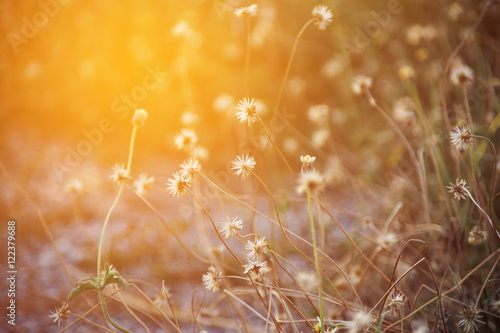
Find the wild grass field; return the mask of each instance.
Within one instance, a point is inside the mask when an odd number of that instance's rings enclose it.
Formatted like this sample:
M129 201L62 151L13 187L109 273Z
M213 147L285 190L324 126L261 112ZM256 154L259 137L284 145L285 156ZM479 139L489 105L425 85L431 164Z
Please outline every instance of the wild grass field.
M500 0L383 0L319 1L281 0L257 1L229 0L98 1L54 0L26 1L4 0L0 2L2 40L0 58L0 186L1 300L0 332L368 332L500 332L500 197L498 148L500 144Z

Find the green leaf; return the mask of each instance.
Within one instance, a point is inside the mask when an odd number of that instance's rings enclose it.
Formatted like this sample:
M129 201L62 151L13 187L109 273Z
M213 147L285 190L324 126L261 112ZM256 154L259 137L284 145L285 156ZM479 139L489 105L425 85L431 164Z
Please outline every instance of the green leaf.
M77 287L73 288L68 297L67 301L68 303L77 296L82 293L93 289L98 289L97 285L90 281L79 281Z
M126 289L128 288L128 283L118 274L119 275L109 277L104 285L115 283L117 283L121 285Z

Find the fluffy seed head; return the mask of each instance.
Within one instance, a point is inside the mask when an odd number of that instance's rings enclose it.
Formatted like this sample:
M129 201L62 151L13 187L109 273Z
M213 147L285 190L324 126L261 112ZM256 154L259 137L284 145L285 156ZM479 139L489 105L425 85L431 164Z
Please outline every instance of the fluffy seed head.
M450 133L450 141L452 145L456 148L458 152L462 152L465 150L472 140L471 133L471 128L466 124L462 124L462 125L454 127Z
M63 321L67 322L69 320L67 316L67 315L70 311L68 309L68 304L64 304L59 308L57 308L56 307L55 312L50 311L49 319L50 318L54 318L53 324L57 322L58 326L60 326L62 320Z
M452 70L450 74L450 81L455 85L463 85L473 80L474 75L472 69L464 64L460 64L460 65L455 66Z
M253 4L247 7L242 7L235 10L234 13L237 17L253 17L257 15L258 10L258 6L257 4Z
M110 176L114 182L124 182L130 179L131 179L130 175L128 170L126 170L123 164L115 164L115 166L113 168L113 174Z
M173 178L169 178L167 182L167 188L172 195L175 196L180 197L180 195L184 194L191 185L191 178L179 172L176 172L172 174Z
M138 178L133 182L133 186L136 192L142 196L146 196L149 194L155 179L154 177L148 177L148 176L144 174L140 174Z
M222 272L217 272L217 270L212 266L210 266L207 273L202 276L202 281L206 288L214 293L218 291L219 290L222 283L222 279L221 278Z
M196 144L198 140L198 138L195 132L189 129L182 129L180 133L177 134L174 140L176 145L177 149L181 150L182 149L186 151L189 151L193 149Z
M248 155L240 155L235 158L236 159L232 161L232 169L237 171L233 172L237 175L235 176L240 176L240 174L243 180L247 177L254 168L256 164L254 157L247 154Z
M148 114L144 109L136 109L132 120L132 124L135 126L140 127L144 126L146 118L147 118Z
M456 179L456 183L454 184L450 183L450 186L445 187L449 189L448 193L453 193L454 197L458 200L462 199L466 199L466 198L468 194L468 188L466 185L466 181L462 179L463 180Z
M479 245L485 242L487 238L488 235L486 231L482 230L481 230L479 226L474 226L469 233L468 238L468 243L472 245Z
M257 109L255 101L252 97L251 101L249 98L243 98L243 99L239 101L238 106L236 106L236 110L238 110L237 115L236 113L238 120L242 123L243 123L247 122L248 126L258 121Z
M353 80L352 85L351 83L351 88L354 94L359 95L363 93L365 89L370 89L372 86L372 78L366 76L358 75Z
M186 159L182 164L180 164L181 169L180 172L181 173L190 178L193 179L196 174L200 173L201 169L201 165L198 160L190 157L191 158Z
M302 163L302 170L308 170L312 168L313 168L313 163L316 159L316 157L308 155L304 155L306 156L300 156L300 159Z
M354 316L352 320L353 321L348 322L346 326L350 328L349 332L352 333L358 333L365 332L366 329L372 324L373 320L373 319L370 314L363 312L357 312Z
M461 311L460 316L461 320L457 324L463 328L464 333L468 333L479 332L477 324L480 323L485 324L485 322L481 320L483 316L480 309L466 307Z
M313 8L312 14L314 23L318 28L320 30L325 30L328 25L332 22L332 18L333 16L331 11L327 6L323 5L318 5Z
M313 194L318 192L324 189L325 185L323 177L320 173L315 170L309 170L302 173L299 178L299 184L297 187L297 193L300 194L306 193L308 191Z
M243 229L243 223L241 219L239 219L239 221L237 217L232 220L232 221L228 218L223 220L219 229L219 231L223 234L225 238L228 238L232 236L237 235L239 231Z
M245 245L245 249L251 252L247 253L247 257L250 261L257 260L262 256L268 251L267 246L268 244L264 237L256 237L254 241L248 240Z
M249 274L252 272L257 274L268 264L265 262L254 261L250 261L245 265L243 265L244 270L244 274Z

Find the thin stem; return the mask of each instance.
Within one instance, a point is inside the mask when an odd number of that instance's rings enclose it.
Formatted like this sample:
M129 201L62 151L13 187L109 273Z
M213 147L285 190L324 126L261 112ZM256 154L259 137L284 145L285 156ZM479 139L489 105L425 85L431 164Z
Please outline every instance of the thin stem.
M323 309L322 289L321 276L319 265L319 260L317 251L317 247L315 235L314 221L313 218L311 204L311 194L309 189L307 189L307 199L310 222L313 245L315 263L317 275L317 279L319 295L320 320L320 332L324 332Z
M490 217L489 216L480 206L474 199L471 194L467 188L463 187L464 191L465 190L472 201L481 212L485 215L489 222L491 227L495 231L498 238L500 241L500 234L498 230L495 227Z
M132 333L132 332L122 327L113 321L109 314L107 310L106 303L106 302L102 288L101 287L98 291L100 301L102 309L104 315L108 321L110 323L116 328L121 331L124 332L128 333Z
M448 58L445 64L444 69L442 73L442 77L440 90L442 110L443 118L445 122L445 128L447 133L451 132L451 127L447 109L446 92L446 86L448 77L448 73L451 65L453 61L460 51L465 45L468 40L472 34L477 28L485 16L488 10L496 1L494 0L489 0L486 4L483 10L477 19L472 26L467 32L457 47L453 51Z
M250 16L246 15L245 20L246 30L247 34L246 39L246 52L245 61L244 78L245 82L244 83L246 96L250 95L249 94L248 83L249 61L250 59L250 26L249 17Z
M98 251L97 268L97 276L99 284L99 287L101 284L101 264L102 252L104 237L107 226L108 226L111 214L119 200L120 197L123 191L124 186L123 182L120 186L114 201L107 214L104 223L101 234Z
M133 156L134 146L135 138L138 127L139 126L134 125L133 128L131 136L130 144L129 148L129 152L127 166L127 170L126 168L127 174L130 173L132 160Z
M105 233L107 227L109 223L111 214L116 206L123 191L124 187L124 181L121 181L116 197L106 216L102 230L99 245L98 251L97 266L97 276L99 288L99 296L103 313L108 321L115 327L121 331L126 332L130 332L117 324L112 320L107 311L106 302L103 293L101 283L102 282L101 269L102 251ZM135 138L138 127L137 124L133 126L129 148L129 153L127 165L126 174L129 174L131 166L132 161Z
M291 168L286 159L279 149L275 144L271 137L271 136L264 124L262 120L258 115L257 118L261 124L268 138L272 145L279 155L285 164L291 174L295 180L295 181L299 181L297 177Z
M414 150L410 144L405 136L397 125L392 119L375 101L369 89L365 85L365 93L368 100L371 106L375 108L378 112L382 114L392 128L400 138L408 151L415 166L418 176L421 194L424 207L424 216L429 220L429 212L427 196L427 189L425 183L425 179L422 165L420 165L419 160L416 155Z
M465 83L462 83L462 90L464 102L464 106L466 113L466 118L468 123L472 130L473 130L473 123L472 119L469 105L467 92L467 88Z
M280 227L285 236L287 240L297 252L303 256L308 260L313 263L313 261L302 252L292 243L287 234L289 234L293 236L307 245L312 247L311 243L300 236L284 227L278 218L278 223L271 218L257 210L253 207L240 200L234 196L227 192L201 173L200 174L207 182L230 198L244 206L270 222ZM330 257L324 252L320 248L319 252L336 267L345 279L348 284L351 288L359 302L362 304L361 299L357 292L352 283L349 279L347 275L337 263ZM340 297L347 309L349 307L342 297ZM322 274L327 278L326 272ZM268 193L270 193L266 186L265 188ZM321 207L325 210L327 209L324 206ZM328 211L330 217L335 218L329 213ZM386 276L386 280L389 281L389 280ZM336 290L332 283L333 288ZM273 199L272 194L271 197Z
M213 227L217 234L219 238L222 242L223 244L226 248L238 262L241 266L243 266L243 262L237 257L224 240L222 236L217 228L213 219L211 215L206 208L190 189L187 188L186 190L195 200L202 209L207 215L212 223Z
M310 19L302 28L299 32L295 40L289 60L287 66L283 80L280 87L277 100L275 109L277 110L279 109L283 93L284 88L286 83L291 66L297 47L300 38L306 29L313 21L313 19Z
M487 138L482 136L472 135L470 137L477 138L487 141L492 149L494 157L494 171L492 175L492 179L489 191L489 197L488 195L489 201L488 206L489 210L489 214L491 217L492 213L492 203L493 199L492 194L493 192L496 179L497 167L497 156L496 149L493 143Z

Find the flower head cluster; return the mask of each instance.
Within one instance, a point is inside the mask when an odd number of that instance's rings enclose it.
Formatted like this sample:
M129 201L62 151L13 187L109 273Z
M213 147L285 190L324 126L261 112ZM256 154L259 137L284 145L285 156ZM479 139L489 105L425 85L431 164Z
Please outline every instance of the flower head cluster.
M155 179L154 177L148 177L148 176L144 174L140 174L138 178L133 182L133 186L136 192L137 193L142 196L146 196L149 194Z
M258 121L257 108L255 101L252 97L251 101L249 98L243 98L243 99L239 101L238 106L235 107L238 111L236 115L237 115L238 120L242 123L243 123L247 122L248 126Z
M450 186L445 187L449 189L449 193L453 193L454 197L458 200L462 199L466 199L466 198L468 194L468 188L466 185L466 181L462 179L463 180L460 180L456 179L456 183L454 184L450 183Z
M181 173L190 178L193 179L196 174L200 173L201 169L201 165L197 159L191 158L189 158L183 162L180 166L181 168L180 173Z
M313 8L312 14L314 23L318 28L320 30L325 30L328 25L332 22L332 18L333 16L331 11L327 6L323 5L318 5Z
M207 273L202 276L202 279L203 283L207 289L215 293L219 290L222 283L222 279L221 278L222 272L217 272L217 270L212 266L210 266Z
M251 274L251 272L258 274L267 264L267 262L253 261L249 261L248 263L243 266L244 270L244 274Z
M113 168L113 174L110 176L114 182L123 182L128 180L131 179L130 175L128 170L126 170L123 164L115 164L115 166Z
M405 96L397 100L394 105L393 110L393 118L399 122L409 125L415 120L415 115L413 111L414 109L414 104L409 96Z
M232 161L232 169L237 171L233 172L238 176L242 175L241 176L243 180L249 175L254 168L256 163L254 159L255 158L251 156L247 155L241 155L237 156L235 160Z
M325 183L323 177L320 173L315 170L309 170L302 173L299 178L299 184L297 187L297 193L300 194L306 193L308 190L312 194L316 193L324 189Z
M463 327L463 332L467 333L479 332L478 328L477 323L485 324L485 322L481 320L483 316L480 309L474 308L465 307L460 314L461 319L458 323L459 326Z
M393 293L388 301L387 306L389 309L389 314L394 316L398 316L399 315L401 310L403 309L405 301L404 295L400 293Z
M354 94L359 95L363 94L365 89L370 89L372 86L372 78L366 76L358 75L353 80L352 85L351 83L351 88Z
M136 109L132 120L132 124L135 126L140 127L144 126L146 118L147 118L148 114L144 109Z
M452 145L456 148L458 152L461 152L465 150L472 140L471 133L471 128L466 124L462 124L462 125L454 127L450 134L450 140Z
M258 6L257 4L253 4L247 7L242 7L235 10L234 13L237 17L253 17L257 15L258 10Z
M182 129L180 133L176 135L174 139L177 149L182 149L186 151L189 151L194 148L194 147L198 141L198 138L195 132L189 129Z
M302 163L302 171L304 170L308 170L312 168L313 168L313 163L316 159L316 157L308 155L304 155L306 156L300 156L300 159Z
M372 324L373 320L372 316L368 313L362 312L360 311L355 314L352 320L346 324L350 329L351 330L348 332L357 333L365 332L368 327Z
M54 312L50 311L49 319L50 318L54 318L53 324L54 323L58 322L57 323L59 327L62 319L64 321L66 322L69 320L67 316L67 315L70 311L68 309L68 305L69 304L65 303L58 309L59 308L54 309L57 310Z
M450 74L450 81L455 85L463 85L471 81L473 81L472 80L474 76L473 72L471 68L463 64L459 64L453 68Z
M179 197L180 195L184 194L191 185L191 178L182 173L176 172L172 175L173 177L174 178L169 178L167 182L167 188L172 195L175 196Z
M237 235L239 231L243 229L243 223L241 219L239 221L237 217L232 220L232 221L228 218L223 220L219 229L219 231L223 234L225 238L228 238L232 236Z
M474 226L471 230L468 235L468 243L472 245L479 245L485 242L487 238L488 235L486 231L482 230L481 230L479 226Z
M249 251L250 251L246 257L250 260L257 260L262 256L267 253L268 249L267 248L268 244L264 237L256 237L254 241L248 240L245 245L245 249Z
M161 292L158 293L153 301L153 302L156 306L160 308L167 304L168 302L168 298L171 296L169 288L165 287L163 283L162 285Z

